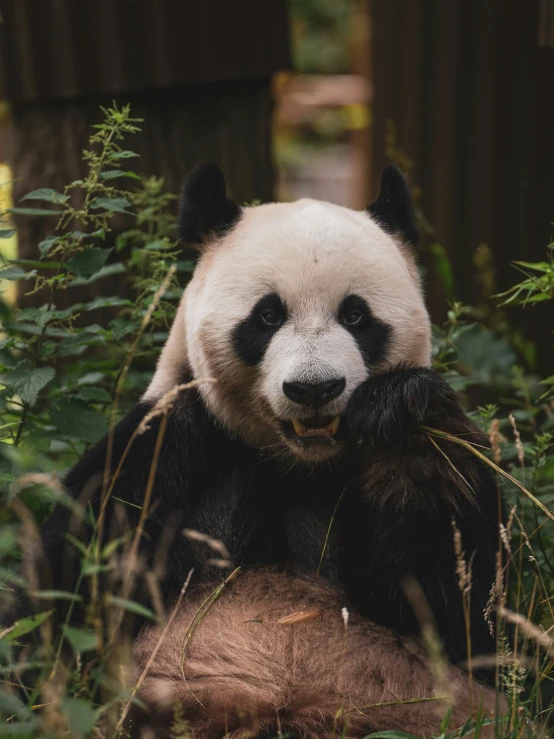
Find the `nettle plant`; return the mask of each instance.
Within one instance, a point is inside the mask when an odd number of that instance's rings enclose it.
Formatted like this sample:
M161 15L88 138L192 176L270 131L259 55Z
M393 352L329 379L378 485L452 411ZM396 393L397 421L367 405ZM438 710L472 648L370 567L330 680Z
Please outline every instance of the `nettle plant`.
M141 120L131 117L130 106L102 108L103 121L95 127L83 156L87 176L68 185L62 193L45 187L27 194L19 205L0 215L2 239L15 234L9 226L11 215L52 219L52 233L37 244L37 258L5 260L0 267L0 279L17 282L20 295L30 296L35 307L20 307L1 300L2 328L0 335L0 487L2 498L0 513L0 611L6 607L14 588L31 593L38 613L11 625L0 633L0 715L10 730L24 736L55 735L68 729L75 735L86 735L100 719L104 679L111 671L109 659L99 661L99 672L84 679L79 675L83 658L99 646L94 630L72 629L66 624L53 633L50 623L51 610L40 610L56 599L79 599L77 593L37 592L24 566L27 545L56 500L73 507L59 480L76 459L115 424L125 405L144 389L160 346L164 341L182 290L178 277L192 271L192 263L178 260L180 253L175 240L175 195L166 193L162 178L139 176L127 166L138 154L123 146L124 139L138 132ZM99 555L92 542L82 548L83 576L92 577L117 548L117 543ZM67 673L61 659L63 648L75 652L74 673ZM53 707L40 714L31 712L35 704L49 702L49 690L57 691ZM119 608L136 612L140 605L122 599ZM30 655L16 652L22 643L34 644ZM108 283L115 295L106 296ZM83 295L98 294L83 302Z
M5 220L12 214L29 217L38 216L55 220L54 231L37 245L37 260L21 259L8 260L0 270L0 279L18 281L20 291L45 299L40 307L13 307L2 303L3 334L0 340L0 402L1 475L4 482L12 481L29 467L23 441L32 440L33 455L41 452L44 460L71 460L108 430L106 410L114 402L124 361L139 331L142 337L140 352L147 353L156 342L163 342L180 288L174 271L191 269L191 264L177 262L178 252L174 238L173 196L164 192L161 178L142 178L133 171L121 168L137 154L122 147L123 137L137 133L140 120L131 117L129 106L115 107L103 109L104 119L90 138L90 148L82 153L89 172L83 179L70 183L61 194L51 189L38 189L23 197L24 205L1 215ZM80 294L74 288L83 288L109 277L123 288L118 295L96 297L86 302L69 302ZM112 226L115 219L127 219L130 227L113 239ZM110 318L104 327L89 319L101 310ZM173 265L171 275L152 311L151 302ZM127 377L128 386L141 385L141 376ZM29 202L40 202L43 207L26 207ZM0 234L5 238L14 232L4 229ZM141 325L148 312L148 327ZM31 467L37 468L36 456Z

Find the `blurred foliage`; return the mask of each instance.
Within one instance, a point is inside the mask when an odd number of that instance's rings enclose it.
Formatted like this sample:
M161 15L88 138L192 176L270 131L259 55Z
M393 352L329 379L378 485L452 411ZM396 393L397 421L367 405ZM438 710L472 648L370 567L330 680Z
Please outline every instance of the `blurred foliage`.
M351 56L353 23L358 0L289 0L292 22L294 63L298 72L309 74L336 74L350 71L352 64Z
M289 0L292 29L292 50L295 73L309 75L325 75L352 74L355 66L356 40L359 29L360 0ZM274 138L274 159L279 168L295 177L295 170L307 172L312 168L314 158L320 157L337 146L348 142L351 132L367 128L370 121L369 107L358 102L342 103L334 105L324 105L310 111L305 120L292 124L277 117Z

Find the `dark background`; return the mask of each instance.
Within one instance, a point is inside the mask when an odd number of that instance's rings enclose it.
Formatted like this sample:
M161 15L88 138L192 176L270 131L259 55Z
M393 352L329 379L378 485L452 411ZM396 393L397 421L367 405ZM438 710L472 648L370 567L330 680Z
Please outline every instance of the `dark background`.
M50 186L59 189L82 174L81 154L93 123L99 120L98 105L115 99L133 104L133 113L146 119L135 147L141 154L139 170L164 176L167 189L176 192L185 173L197 160L216 160L226 172L233 196L240 201L284 199L308 195L362 208L375 193L381 168L393 157L408 171L428 226L422 248L429 303L435 322L444 319L448 298L476 304L483 297L474 256L484 242L493 253L494 291L503 291L519 279L513 260L541 261L552 238L554 203L554 0L234 0L0 0L0 159L11 167L14 201L33 188ZM549 374L554 364L552 307L538 306L513 313L513 321L536 343L538 368ZM28 219L18 225L18 254L32 258L48 224ZM451 263L452 285L437 270L435 243L441 244Z

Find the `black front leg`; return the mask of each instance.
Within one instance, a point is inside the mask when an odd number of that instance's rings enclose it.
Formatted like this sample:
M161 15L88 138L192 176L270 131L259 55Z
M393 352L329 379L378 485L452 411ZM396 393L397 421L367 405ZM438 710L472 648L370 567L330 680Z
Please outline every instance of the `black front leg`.
M486 440L466 417L452 389L431 369L398 369L367 381L355 391L350 402L349 415L350 429L360 443L361 478L357 513L351 516L357 532L350 539L364 541L366 553L352 551L352 570L358 574L350 579L350 590L363 591L361 607L368 616L400 632L418 631L418 623L403 590L404 579L412 577L419 583L434 613L438 628L451 659L458 660L465 656L466 642L463 601L456 571L453 521L460 532L465 559L473 561L470 610L472 653L494 651L494 643L482 614L495 578L499 501L495 481L488 467L466 449L452 442L429 438L418 426L425 424L472 442L486 444Z

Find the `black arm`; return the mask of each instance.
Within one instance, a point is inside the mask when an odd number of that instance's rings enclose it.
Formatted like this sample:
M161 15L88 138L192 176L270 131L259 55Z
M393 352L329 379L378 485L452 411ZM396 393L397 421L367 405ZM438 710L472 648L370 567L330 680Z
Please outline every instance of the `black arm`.
M369 380L356 390L351 401L349 421L356 438L362 441L362 499L352 517L358 530L355 536L365 542L366 554L350 555L366 563L352 568L367 584L362 607L367 615L401 632L419 631L417 620L403 590L403 578L411 577L418 581L434 613L438 628L451 659L460 660L467 654L463 603L454 548L454 524L459 531L466 562L471 562L470 614L472 653L494 651L494 643L483 615L495 577L499 516L502 506L494 479L489 468L469 451L454 443L436 438L432 441L417 428L422 423L479 445L487 442L465 415L453 391L434 371L426 369L403 369Z

